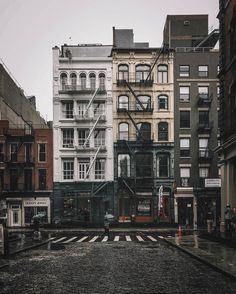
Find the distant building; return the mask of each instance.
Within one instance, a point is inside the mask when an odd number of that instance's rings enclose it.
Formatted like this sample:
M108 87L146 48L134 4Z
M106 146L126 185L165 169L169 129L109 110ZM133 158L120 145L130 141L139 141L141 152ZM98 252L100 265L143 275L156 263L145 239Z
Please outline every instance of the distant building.
M220 145L217 150L219 153L221 166L222 182L222 194L221 192L222 206L221 214L222 224L221 229L224 230L224 213L226 205L229 204L236 210L236 62L235 64L236 56L236 0L219 0L219 14L218 16L220 24L220 71L219 75L220 83L220 126L221 136Z
M33 99L33 104L24 96L23 92L6 70L3 65L0 65L0 143L0 218L5 219L9 227L29 226L32 221L32 217L40 214L42 222L46 223L50 223L51 219L51 196L53 187L52 182L52 131L44 120L35 109L35 96Z
M98 44L82 44L74 46L63 45L60 50L57 46L53 48L53 122L54 144L54 214L63 222L74 222L78 224L86 224L101 225L104 220L105 212L114 213L113 183L113 159L112 92L112 63L110 55L112 46L105 46Z
M218 222L220 214L220 174L218 164L218 158L214 151L218 144L219 137L218 124L219 97L218 66L219 52L214 48L218 39L219 31L215 30L208 34L208 15L168 15L166 19L164 30L164 39L163 41L166 46L175 50L174 65L174 92L175 98L174 115L175 129L174 133L175 151L174 159L175 161L175 181L174 185L175 195L175 222L184 225L188 225L196 227L205 226L207 219L211 216L214 220L214 226Z
M120 223L126 222L143 223L172 222L173 217L173 201L172 186L174 174L174 103L173 94L174 88L173 81L173 51L160 48L150 48L148 43L135 43L133 39L133 29L122 30L113 28L113 46L112 50L113 76L113 130L114 150L114 191L117 211L116 215Z

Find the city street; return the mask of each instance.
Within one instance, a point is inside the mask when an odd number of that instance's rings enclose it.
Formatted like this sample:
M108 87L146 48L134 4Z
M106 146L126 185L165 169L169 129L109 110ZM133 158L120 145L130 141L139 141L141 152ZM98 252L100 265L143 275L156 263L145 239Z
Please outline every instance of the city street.
M119 233L112 232L108 241L101 233L95 234L55 234L49 244L42 248L21 253L10 259L10 266L2 269L0 276L0 285L1 293L236 293L236 282L225 275L217 272L168 244L154 233L131 232ZM50 246L55 247L61 245L62 250L50 250Z

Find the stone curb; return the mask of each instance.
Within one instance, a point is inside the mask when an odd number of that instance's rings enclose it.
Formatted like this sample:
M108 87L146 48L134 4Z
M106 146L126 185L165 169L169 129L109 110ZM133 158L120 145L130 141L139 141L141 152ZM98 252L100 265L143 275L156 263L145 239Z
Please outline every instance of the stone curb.
M48 240L46 240L42 242L29 246L25 247L15 251L12 252L8 255L10 256L26 251L32 249L42 246L48 243L49 242L50 242L49 238Z
M205 259L201 257L200 257L187 249L170 241L165 238L161 239L166 242L168 244L178 249L192 257L197 260L209 266L215 270L226 275L235 280L236 280L236 275L231 272L216 265L212 263L211 263Z

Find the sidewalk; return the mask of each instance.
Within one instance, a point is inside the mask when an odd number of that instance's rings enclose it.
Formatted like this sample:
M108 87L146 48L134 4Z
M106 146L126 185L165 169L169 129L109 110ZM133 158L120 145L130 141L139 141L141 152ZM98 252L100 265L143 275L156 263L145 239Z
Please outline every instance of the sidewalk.
M222 238L217 240L213 238L210 234L204 234L201 236L200 232L196 232L191 235L186 235L178 236L176 233L176 237L170 236L163 239L168 243L178 248L184 252L204 263L210 266L216 270L224 273L231 277L231 278L236 279L236 247L232 246L231 247L229 243L227 244L223 242L226 241Z

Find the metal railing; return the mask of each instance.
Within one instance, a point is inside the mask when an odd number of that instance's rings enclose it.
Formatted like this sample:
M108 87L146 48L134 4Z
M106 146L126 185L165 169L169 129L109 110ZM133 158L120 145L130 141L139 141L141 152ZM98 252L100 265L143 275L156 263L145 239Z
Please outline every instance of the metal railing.
M148 73L144 72L142 73L125 75L121 73L117 73L116 79L118 85L124 85L127 83L134 84L142 86L152 86L153 82L153 74L152 74L148 76Z

